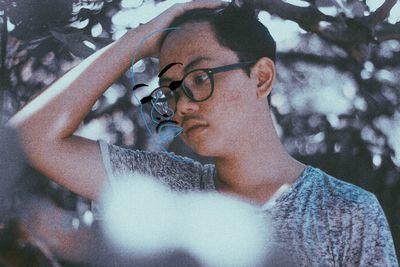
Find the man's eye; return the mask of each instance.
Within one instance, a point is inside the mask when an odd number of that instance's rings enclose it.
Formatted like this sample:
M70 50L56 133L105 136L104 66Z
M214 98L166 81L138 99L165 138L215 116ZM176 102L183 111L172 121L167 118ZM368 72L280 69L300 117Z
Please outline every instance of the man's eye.
M205 83L205 81L206 83L208 79L208 75L204 74L200 75L198 75L194 77L194 83L197 85L201 85Z

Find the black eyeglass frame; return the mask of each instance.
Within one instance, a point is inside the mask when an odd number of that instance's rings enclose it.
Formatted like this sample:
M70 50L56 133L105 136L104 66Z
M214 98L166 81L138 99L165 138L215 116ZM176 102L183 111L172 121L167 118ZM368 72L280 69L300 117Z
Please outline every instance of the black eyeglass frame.
M172 92L176 102L177 103L179 99L177 94L173 93L181 86L183 92L188 98L194 102L202 102L207 100L213 95L214 87L214 74L220 73L237 69L254 63L257 61L246 61L212 68L205 68L195 69L190 71L184 75L182 79L177 81L173 81L167 86L162 86L158 87L151 92L149 96L142 99L141 102L143 104L149 102L151 102L152 105L156 110L159 113L153 102L156 98L153 97L153 94L162 87L168 87ZM193 98L189 92L187 92L188 88L186 88L182 84L184 80L187 76L196 71L204 71L208 76L210 80L211 88L210 94L206 98L199 100ZM176 113L176 105L174 111ZM159 114L162 115L164 114Z

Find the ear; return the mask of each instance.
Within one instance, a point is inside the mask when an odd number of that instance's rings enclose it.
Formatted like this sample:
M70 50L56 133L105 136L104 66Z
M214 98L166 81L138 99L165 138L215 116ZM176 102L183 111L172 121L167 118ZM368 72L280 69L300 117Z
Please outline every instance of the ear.
M273 83L274 83L276 74L275 64L274 63L271 59L266 57L261 57L253 67L252 70L253 74L257 80L257 88L256 95L257 93L257 98L264 98L268 96L271 92Z

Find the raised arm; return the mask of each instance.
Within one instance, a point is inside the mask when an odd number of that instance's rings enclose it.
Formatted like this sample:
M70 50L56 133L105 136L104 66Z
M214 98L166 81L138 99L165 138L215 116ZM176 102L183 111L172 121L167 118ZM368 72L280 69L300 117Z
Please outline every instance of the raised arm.
M134 47L139 43L143 30L139 28L129 32L117 41L98 51L86 59L55 82L10 119L9 124L17 129L20 133L27 156L34 167L50 178L73 191L86 197L95 198L106 180L106 174L101 162L100 153L95 142L81 137L73 136L80 123L103 92L129 67L133 54ZM144 56L139 54L138 59Z
M79 125L96 101L111 84L129 68L136 49L144 37L154 31L168 27L174 17L190 9L201 7L208 7L213 8L221 5L221 1L198 1L184 4L176 4L151 21L135 29L128 31L123 37L93 54L64 75L12 117L8 125L17 129L22 138L25 151L32 166L50 178L74 192L91 199L96 199L107 181L107 178L97 143L87 139L73 135ZM158 43L161 33L147 41L135 57L136 61L148 56L157 56L159 50Z

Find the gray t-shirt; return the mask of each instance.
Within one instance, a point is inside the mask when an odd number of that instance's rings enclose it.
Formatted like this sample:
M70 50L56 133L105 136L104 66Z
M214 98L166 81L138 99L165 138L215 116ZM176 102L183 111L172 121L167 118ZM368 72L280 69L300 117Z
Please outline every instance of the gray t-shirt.
M295 259L295 266L398 266L393 241L385 215L376 197L371 193L356 186L337 179L312 166L307 166L300 176L276 198L264 204L261 209L272 218L273 227L272 238L283 255ZM203 165L193 160L176 161L165 152L154 152L133 150L107 144L104 140L99 142L104 164L111 186L121 174L138 172L144 174L154 176L171 188L178 191L199 190L215 191L215 167L212 163ZM96 214L96 203L93 208Z

